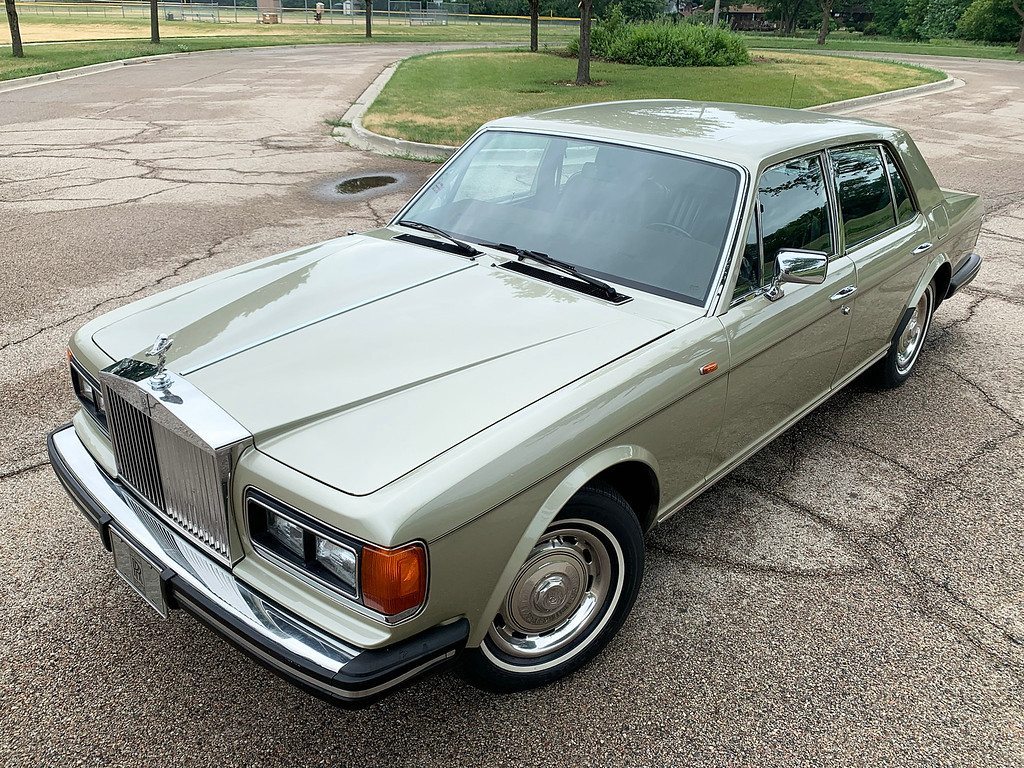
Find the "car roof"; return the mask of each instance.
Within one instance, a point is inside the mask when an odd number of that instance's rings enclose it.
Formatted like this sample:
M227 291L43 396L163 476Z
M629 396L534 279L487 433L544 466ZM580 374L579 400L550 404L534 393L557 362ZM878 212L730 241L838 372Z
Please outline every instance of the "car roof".
M548 109L493 121L484 127L491 129L539 131L613 141L713 157L756 168L763 160L798 149L819 147L864 140L895 139L898 130L873 122L815 112L760 106L666 99L609 102Z

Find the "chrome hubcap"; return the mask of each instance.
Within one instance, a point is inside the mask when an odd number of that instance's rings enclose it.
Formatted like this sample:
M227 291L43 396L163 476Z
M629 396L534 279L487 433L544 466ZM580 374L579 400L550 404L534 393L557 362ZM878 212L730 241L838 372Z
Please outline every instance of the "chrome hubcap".
M612 571L609 552L602 540L589 531L574 526L548 532L534 548L512 585L489 631L490 640L504 653L523 658L532 658L546 654L565 646L581 635L600 613L608 594Z
M919 301L909 322L898 340L896 354L896 368L898 373L903 375L909 372L913 365L920 350L928 324L930 303L927 291Z

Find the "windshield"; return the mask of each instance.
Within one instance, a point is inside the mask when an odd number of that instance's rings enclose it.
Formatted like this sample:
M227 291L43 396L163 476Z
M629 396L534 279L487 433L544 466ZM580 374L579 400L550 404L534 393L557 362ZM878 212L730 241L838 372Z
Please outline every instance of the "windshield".
M725 243L739 185L738 171L712 163L646 150L577 139L490 130L482 134L429 184L401 217L435 226L466 240L489 245L511 244L521 249L537 251L576 266L585 273L699 305L707 299Z

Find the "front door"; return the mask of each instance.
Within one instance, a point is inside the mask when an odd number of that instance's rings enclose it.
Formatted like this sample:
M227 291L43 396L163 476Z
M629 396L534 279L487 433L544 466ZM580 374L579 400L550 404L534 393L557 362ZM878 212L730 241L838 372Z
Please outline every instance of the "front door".
M713 464L713 473L743 459L767 438L779 432L828 394L845 348L850 326L849 307L833 297L856 286L856 271L851 260L837 253L838 244L826 186L823 154L815 153L768 168L762 175L758 187L758 203L748 235L745 253L731 306L721 318L729 341L730 363L726 411ZM828 271L823 285L783 285L784 296L770 302L763 290L774 278L776 255L783 247L819 251L829 256Z

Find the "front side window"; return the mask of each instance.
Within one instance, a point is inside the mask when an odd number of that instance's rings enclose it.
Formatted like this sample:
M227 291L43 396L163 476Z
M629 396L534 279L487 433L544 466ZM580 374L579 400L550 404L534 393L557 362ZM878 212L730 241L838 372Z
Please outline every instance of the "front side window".
M760 222L760 235L758 239L757 216L753 219L744 252L734 298L769 284L773 279L777 253L783 249L796 249L818 251L832 255L834 242L825 183L820 156L816 154L791 160L768 169L762 174L758 187L757 203Z
M893 228L896 222L887 174L883 166L879 146L864 146L831 151L831 156L838 186L839 205L842 215L846 246L848 250Z
M484 245L505 244L540 252L575 265L586 274L702 306L710 293L728 236L739 189L740 172L720 164L648 150L556 136L489 130L479 136L436 177L400 217L439 227L464 239Z
M734 298L742 296L762 286L761 271L760 239L758 234L757 215L752 213L742 257L739 274L734 292Z

